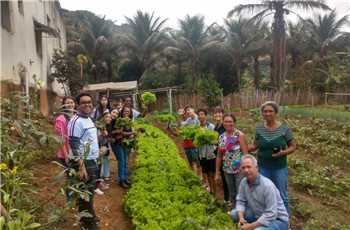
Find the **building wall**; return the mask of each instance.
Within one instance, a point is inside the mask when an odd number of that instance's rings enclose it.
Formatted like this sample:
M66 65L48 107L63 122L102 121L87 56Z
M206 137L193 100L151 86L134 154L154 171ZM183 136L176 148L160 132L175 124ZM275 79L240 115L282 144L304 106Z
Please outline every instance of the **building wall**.
M21 14L18 5L18 0L9 0L11 23L11 32L1 27L1 80L9 81L16 84L20 84L20 73L24 66L26 71L25 75L29 79L30 85L34 85L33 75L37 75L37 79L43 80L45 90L52 88L48 83L48 75L50 72L50 65L51 59L54 49L66 49L66 34L64 24L59 12L59 5L57 1L42 1L44 0L23 1L23 14ZM34 25L34 20L59 31L60 37L55 37L46 33L42 33L42 57L38 56L36 44ZM60 94L62 90L56 86L53 90Z
M39 80L43 81L43 87L40 93L40 110L46 116L52 109L49 95L53 92L59 95L64 95L64 91L61 85L56 82L50 83L47 76L51 73L50 62L55 49L66 50L66 33L63 21L59 11L60 6L58 1L33 0L29 1L25 0L21 1L23 5L23 14L20 12L18 0L9 0L11 28L10 32L1 25L1 64L0 68L1 72L1 82L2 88L1 96L7 95L8 89L12 91L13 87L8 87L4 85L20 85L22 75L22 85L29 81L29 87L34 87L34 83L33 74ZM52 28L59 32L59 36L57 37L44 32L41 33L41 41L42 55L38 55L35 34L34 20ZM17 88L25 89L23 86Z

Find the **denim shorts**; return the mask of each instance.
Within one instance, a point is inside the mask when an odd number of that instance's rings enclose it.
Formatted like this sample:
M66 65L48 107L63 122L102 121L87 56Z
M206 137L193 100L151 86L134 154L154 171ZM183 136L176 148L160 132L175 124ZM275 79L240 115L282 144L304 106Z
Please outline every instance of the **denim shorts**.
M185 153L190 164L193 163L199 163L199 154L196 148L185 148Z

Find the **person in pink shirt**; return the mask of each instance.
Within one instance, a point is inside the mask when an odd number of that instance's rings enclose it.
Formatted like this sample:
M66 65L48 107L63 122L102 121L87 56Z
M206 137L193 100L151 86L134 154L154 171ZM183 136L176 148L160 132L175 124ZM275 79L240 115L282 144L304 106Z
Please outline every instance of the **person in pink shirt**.
M63 145L58 149L57 154L58 161L62 164L66 166L68 162L68 156L70 147L69 146L68 131L67 126L70 119L74 112L75 106L75 101L73 97L67 96L63 98L62 103L61 110L58 116L56 117L55 122L55 128L56 134L62 137L63 141Z

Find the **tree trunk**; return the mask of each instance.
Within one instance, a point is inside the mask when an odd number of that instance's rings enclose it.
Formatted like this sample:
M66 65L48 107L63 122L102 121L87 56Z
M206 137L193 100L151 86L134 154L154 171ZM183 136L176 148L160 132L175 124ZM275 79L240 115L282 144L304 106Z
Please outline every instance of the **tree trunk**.
M260 56L255 56L253 59L254 79L254 83L255 89L258 89L259 88L260 80L260 72L259 59L258 61L259 57Z
M84 64L80 63L80 72L81 80L83 80L83 65Z
M273 31L273 59L272 74L273 86L275 90L280 91L283 85L285 77L286 71L286 36L284 19L283 14L283 2L277 2L275 8L276 11L274 16Z

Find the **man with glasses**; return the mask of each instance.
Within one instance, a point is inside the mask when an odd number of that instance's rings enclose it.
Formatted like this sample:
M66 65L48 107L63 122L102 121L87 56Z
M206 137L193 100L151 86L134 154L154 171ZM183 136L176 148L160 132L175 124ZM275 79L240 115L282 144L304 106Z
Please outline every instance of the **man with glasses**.
M99 150L97 134L97 129L93 121L89 116L93 108L91 94L83 93L76 97L76 101L78 105L78 113L69 121L68 128L69 141L72 152L72 156L70 158L70 166L78 172L79 176L79 182L83 182L83 184L79 185L79 189L89 192L88 200L82 199L79 193L78 204L78 208L79 212L82 216L80 220L83 229L94 230L99 229L97 224L95 212L93 206L93 196L96 185L96 180L99 172L97 163L97 159L99 155Z

